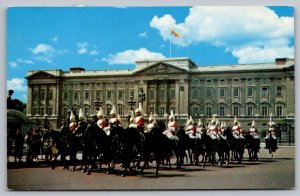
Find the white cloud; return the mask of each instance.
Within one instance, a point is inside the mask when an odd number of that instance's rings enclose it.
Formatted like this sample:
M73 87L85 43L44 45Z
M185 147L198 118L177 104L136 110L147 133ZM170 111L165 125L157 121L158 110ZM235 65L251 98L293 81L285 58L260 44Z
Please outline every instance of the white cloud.
M26 91L27 88L25 83L25 79L21 78L12 78L11 80L7 80L7 88L8 90L11 89L15 91L19 91L23 92Z
M18 63L16 62L9 62L9 65L14 68L17 67Z
M35 55L42 54L47 55L51 54L55 52L55 50L52 46L45 44L36 44L38 45L34 48L29 48L30 51Z
M35 63L31 60L24 59L18 58L17 61L19 63L26 64L30 64L31 65Z
M29 49L33 55L33 57L32 58L37 61L40 61L45 62L49 64L53 64L53 59L58 55L63 55L68 51L66 50L57 50L53 47L51 45L40 43L41 44L37 44L34 48L29 48ZM29 60L23 60L23 63L31 64L34 63Z
M139 33L139 36L142 37L147 37L147 31L141 33Z
M255 54L245 53L243 49L252 48L258 48L250 51L254 53L258 51L258 55L263 53L268 56L256 59L264 62L268 60L274 61L277 56L273 56L279 54L284 50L290 55L293 48L289 46L289 41L294 35L294 17L279 17L270 9L266 7L253 7L249 6L241 7L236 6L228 7L223 6L217 7L202 6L200 7L194 7L190 8L189 14L185 19L183 23L177 23L171 14L167 14L161 17L155 16L151 19L150 26L153 28L157 29L164 40L170 39L170 28L174 29L180 33L180 38L172 38L172 43L181 46L188 46L193 44L206 43L218 47L224 47L225 51L229 51L242 62L252 59ZM249 58L246 57L248 54Z
M77 50L78 54L86 54L88 51L87 46L90 44L87 42L78 42L77 45Z
M92 50L89 52L90 53L88 54L93 56L94 55L98 55L100 53L96 50Z
M51 38L51 41L57 43L58 41L58 36L54 36L56 37Z
M155 52L152 52L145 48L141 48L137 50L127 50L113 54L109 54L109 57L107 58L103 58L102 61L105 61L109 63L107 64L134 64L136 60L149 59L161 59L166 57L163 54Z
M92 45L87 42L78 42L77 45L77 53L81 55L86 54L88 54L92 56L98 55L99 53L98 49L96 45Z

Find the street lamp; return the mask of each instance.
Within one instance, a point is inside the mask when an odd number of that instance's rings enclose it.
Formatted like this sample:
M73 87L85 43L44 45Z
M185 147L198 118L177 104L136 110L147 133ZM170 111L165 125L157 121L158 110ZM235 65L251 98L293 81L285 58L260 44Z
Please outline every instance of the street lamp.
M143 105L143 103L146 99L146 96L144 92L143 88L140 88L139 98L139 102Z
M133 106L137 103L136 102L133 98L133 96L130 96L130 100L129 100L126 102L130 105L130 109L133 110Z
M96 105L96 110L99 111L99 107L103 106L102 105L102 102L98 96L97 98L94 102L95 107Z

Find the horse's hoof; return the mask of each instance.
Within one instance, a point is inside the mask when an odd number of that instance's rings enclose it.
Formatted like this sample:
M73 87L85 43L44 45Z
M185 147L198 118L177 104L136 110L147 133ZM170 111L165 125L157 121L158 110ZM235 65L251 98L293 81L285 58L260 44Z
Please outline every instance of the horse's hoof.
M90 175L92 173L90 171L86 173L86 175Z
M72 171L75 171L75 168L73 168Z
M86 173L86 170L82 170L82 173Z
M125 174L122 174L122 177L125 177Z
M226 165L230 164L228 163L230 162L226 162Z

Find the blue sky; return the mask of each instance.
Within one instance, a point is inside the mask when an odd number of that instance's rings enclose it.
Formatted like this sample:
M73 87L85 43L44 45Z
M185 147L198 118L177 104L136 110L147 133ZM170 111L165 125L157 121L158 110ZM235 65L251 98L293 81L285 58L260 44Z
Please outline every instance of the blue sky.
M140 59L169 58L169 50L170 37L172 42L172 57L189 57L199 66L228 64L259 63L273 62L276 57L294 57L294 11L292 7L118 7L79 7L75 8L43 7L14 7L7 10L7 89L13 88L15 92L14 97L26 102L26 82L24 78L29 70L52 69L60 69L67 70L71 67L80 66L90 70L99 69L121 69L134 68L134 61ZM170 36L170 27L180 34L179 38Z

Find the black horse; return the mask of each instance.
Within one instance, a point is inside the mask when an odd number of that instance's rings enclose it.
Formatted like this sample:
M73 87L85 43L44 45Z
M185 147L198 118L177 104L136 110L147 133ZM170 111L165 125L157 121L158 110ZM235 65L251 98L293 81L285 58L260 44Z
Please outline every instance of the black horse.
M270 156L271 157L273 158L274 156L274 154L278 148L277 143L277 139L274 139L272 136L272 134L269 130L268 133L268 138L265 139L266 149L268 149Z
M259 151L260 147L260 140L258 139L253 138L253 137L250 133L246 133L245 136L245 147L247 148L249 157L249 161L258 161L258 155L257 155Z
M221 134L219 139L218 142L217 147L217 151L219 159L219 165L222 167L223 166L224 162L227 164L229 163L230 149L228 141L226 137L222 134ZM225 159L227 161L225 162L225 161Z
M212 167L213 165L215 160L215 156L217 151L218 140L216 139L213 140L210 136L205 133L203 133L201 138L202 144L203 142L204 154L204 161L202 167L204 167L206 166L206 162L209 161Z
M168 163L169 161L169 167L171 168L170 158L172 151L174 152L177 158L177 150L175 140L171 140L166 137L163 133L165 129L165 125L162 121L158 121L156 127L152 129L150 133L146 133L145 136L145 140L143 143L143 159L144 163L141 170L141 174L143 175L144 171L148 166L149 160L153 157L156 163L156 166L155 175L158 175L159 169L161 164L163 160L167 160ZM178 159L176 159L177 161L177 166L179 167Z
M242 163L242 159L244 151L245 139L239 138L234 138L234 137L231 131L231 128L227 128L229 129L225 129L224 134L226 137L228 141L229 146L231 153L231 155L230 160L237 161L239 164Z

